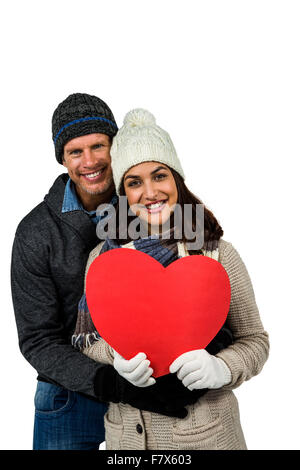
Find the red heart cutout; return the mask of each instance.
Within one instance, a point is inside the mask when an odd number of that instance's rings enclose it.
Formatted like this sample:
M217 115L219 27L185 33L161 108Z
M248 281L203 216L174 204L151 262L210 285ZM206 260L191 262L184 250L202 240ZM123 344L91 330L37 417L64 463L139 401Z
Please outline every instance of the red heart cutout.
M103 253L94 260L89 269L86 281L86 295L88 307L94 324L101 337L126 359L130 359L139 352L145 352L154 371L153 376L158 377L169 373L169 365L182 353L192 350L205 348L225 323L230 304L230 283L227 273L220 263L210 258L201 255L183 257L172 263L166 268L150 256L140 251L126 248L119 248Z

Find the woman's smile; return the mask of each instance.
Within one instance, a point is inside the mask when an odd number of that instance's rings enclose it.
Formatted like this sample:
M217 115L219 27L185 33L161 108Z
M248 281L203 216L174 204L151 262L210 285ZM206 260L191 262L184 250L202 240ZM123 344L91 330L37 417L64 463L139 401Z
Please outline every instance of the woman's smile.
M147 204L145 204L147 210L149 214L157 213L161 212L165 207L167 202L167 199L159 201Z

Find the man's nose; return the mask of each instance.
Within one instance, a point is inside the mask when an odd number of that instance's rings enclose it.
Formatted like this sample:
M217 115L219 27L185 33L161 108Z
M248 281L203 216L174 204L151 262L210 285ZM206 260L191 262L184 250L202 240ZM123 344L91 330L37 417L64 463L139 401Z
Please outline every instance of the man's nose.
M94 164L95 166L96 158L94 154L91 150L92 149L84 149L83 152L83 157L82 161L84 166L88 167L92 167Z

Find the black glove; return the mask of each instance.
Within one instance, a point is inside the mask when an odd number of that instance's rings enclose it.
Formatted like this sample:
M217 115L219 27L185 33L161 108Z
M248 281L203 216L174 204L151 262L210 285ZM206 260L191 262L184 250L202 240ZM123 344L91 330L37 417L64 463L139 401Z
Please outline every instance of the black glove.
M227 348L227 347L233 343L233 336L231 330L227 327L223 326L212 341L208 344L206 348L205 348L207 352L213 355L215 355L223 349Z
M183 406L169 407L169 397L166 395L160 395L153 391L154 385L147 387L138 387L133 385L117 373L113 366L105 365L100 368L97 372L94 384L95 395L103 402L126 403L138 409L158 413L167 416L182 418L186 417L187 411Z
M188 405L194 404L200 397L199 390L195 390L191 391L183 385L182 381L178 379L176 374L168 374L157 378L155 384L151 386L153 395L159 399L166 403L166 409L170 412L176 412L176 410L181 409Z

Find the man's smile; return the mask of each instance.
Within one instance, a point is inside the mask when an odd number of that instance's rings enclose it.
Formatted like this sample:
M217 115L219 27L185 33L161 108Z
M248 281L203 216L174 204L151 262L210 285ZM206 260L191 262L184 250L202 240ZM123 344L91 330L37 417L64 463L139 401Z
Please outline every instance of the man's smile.
M104 174L107 167L104 167L100 169L99 170L87 173L81 173L81 177L83 177L86 181L93 182L97 182L102 179L103 174Z

